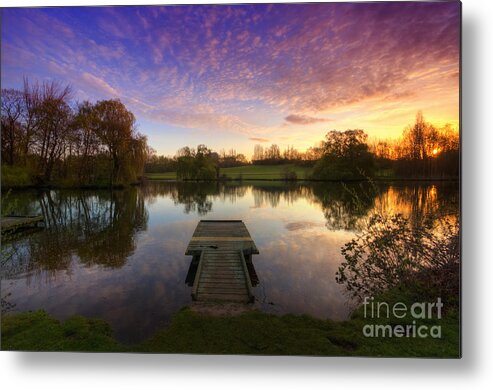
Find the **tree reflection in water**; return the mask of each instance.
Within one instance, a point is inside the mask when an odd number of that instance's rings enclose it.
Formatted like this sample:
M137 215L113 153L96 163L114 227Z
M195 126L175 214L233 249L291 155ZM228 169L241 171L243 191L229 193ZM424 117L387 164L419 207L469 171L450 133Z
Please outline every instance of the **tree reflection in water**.
M45 217L46 229L20 241L7 242L2 248L3 276L10 277L21 272L31 273L38 269L45 271L68 270L74 255L79 257L80 262L88 266L97 265L113 268L122 267L135 249L135 234L146 229L148 217L146 203L152 204L156 197L168 197L177 205L184 205L183 212L205 216L213 210L214 203L218 201L234 203L251 192L255 209L266 205L274 209L282 202L293 204L300 198L320 206L326 221L326 227L330 230L358 230L360 223L372 211L382 211L402 214L417 226L427 218L437 218L456 215L458 208L458 195L454 184L430 185L379 185L375 188L369 184L357 183L346 185L335 183L316 183L312 185L292 183L258 183L251 185L211 182L207 183L185 182L180 183L160 182L140 188L132 188L122 191L47 191L39 193L28 193L17 196L17 210L22 213L40 213ZM15 250L15 257L10 253Z
M59 270L69 270L74 255L78 257L80 262L88 266L98 265L110 268L122 267L135 248L135 234L146 229L148 216L144 198L138 189L131 188L124 191L48 191L38 194L27 194L20 198L24 204L19 207L24 210L27 208L44 216L46 228L42 231L7 243L3 249L10 252L10 261L6 262L3 268L3 277L10 278L22 273L30 275L43 271L54 277ZM33 195L38 200L32 202Z
M22 214L43 214L47 225L45 229L2 243L2 308L23 311L44 308L60 319L73 314L101 317L110 322L117 335L129 340L147 337L169 319L173 312L190 303L190 288L183 283L189 270L188 282L193 281L189 260L183 254L198 219L241 219L245 221L261 252L254 264L261 281L256 288L259 300L264 296L267 310L285 313L303 313L325 318L344 319L346 299L334 276L341 261L340 249L353 235L368 215L380 210L389 213L400 213L418 225L425 217L454 216L458 209L458 183L377 184L376 191L360 183L343 185L336 183L265 182L191 183L153 182L146 186L115 191L71 191L65 190L13 193L15 212Z
M156 182L143 188L146 199L149 203L153 203L157 197L163 196L171 198L175 205L183 205L185 214L196 213L200 216L204 216L212 211L214 201L220 200L235 203L237 199L244 197L249 187L240 185L228 184L217 182Z
M158 196L169 196L176 205L183 205L185 214L196 214L202 217L213 211L213 204L218 201L234 203L251 192L253 198L254 208L268 207L275 208L282 202L292 205L302 198L320 206L326 220L326 227L330 230L347 230L352 231L361 229L361 222L373 211L389 213L399 213L409 218L412 223L417 224L422 223L425 218L438 218L456 213L458 202L455 183L437 185L419 184L393 184L360 182L347 184L335 183L315 183L255 182L255 184L210 182L199 183L195 182L158 182L141 189L147 202L152 204Z

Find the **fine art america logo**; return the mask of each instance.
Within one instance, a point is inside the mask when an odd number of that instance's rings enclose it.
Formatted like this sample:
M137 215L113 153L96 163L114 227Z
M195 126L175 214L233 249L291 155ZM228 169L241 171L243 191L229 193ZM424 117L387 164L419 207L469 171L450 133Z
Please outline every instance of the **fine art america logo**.
M375 301L373 297L365 297L363 302L364 308L364 318L373 322L380 320L386 322L394 322L393 319L404 320L404 324L382 324L368 323L363 326L363 333L365 337L395 337L400 338L404 337L411 338L441 338L441 325L433 325L417 324L417 320L426 320L441 319L443 305L441 298L437 298L436 302L417 302L410 305L400 302L389 304L386 302Z

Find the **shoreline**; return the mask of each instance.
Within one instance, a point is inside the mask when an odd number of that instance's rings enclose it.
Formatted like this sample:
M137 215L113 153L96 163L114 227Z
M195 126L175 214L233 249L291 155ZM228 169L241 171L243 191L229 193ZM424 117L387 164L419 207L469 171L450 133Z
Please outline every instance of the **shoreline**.
M391 178L375 177L370 180L366 179L308 179L286 180L281 178L277 179L255 178L249 178L237 179L233 178L212 180L207 181L199 180L183 180L159 178L146 178L146 181L159 181L185 183L206 183L221 182L219 183L254 181L279 182L288 183L302 183L306 182L311 183L342 183L365 182L373 181L384 182L459 182L460 178Z
M334 183L364 183L370 181L367 179L346 179L342 180L338 179L323 180L319 179L305 179L289 180L273 178L247 178L237 179L233 178L210 180L206 181L202 180L184 180L160 178L145 178L146 181L127 184L115 185L111 186L101 185L65 186L56 184L44 185L32 185L34 184L13 186L1 185L1 192L7 192L10 190L101 190L123 190L127 188L142 186L149 182L187 183L195 183L199 184L214 183L223 183L268 182L291 184ZM460 178L389 178L377 177L370 180L374 182L385 183L408 182L406 183L443 182L460 182Z
M353 356L432 357L459 358L461 354L460 345L460 317L456 309L448 310L441 319L415 321L417 325L441 326L444 337L422 339L414 337L369 337L364 335L363 329L368 324L388 326L395 326L394 319L373 320L365 317L362 305L358 306L347 320L338 321L318 318L308 315L285 314L281 315L264 313L256 309L252 309L235 313L212 313L194 310L193 305L183 307L173 314L168 326L158 328L154 333L140 341L127 343L115 338L111 326L103 319L75 315L63 321L59 321L42 309L36 311L2 314L2 350L45 351L75 351L98 352L230 354L267 355ZM391 302L414 301L409 293L395 290L383 294ZM412 317L399 320L412 323ZM41 333L45 336L39 339Z

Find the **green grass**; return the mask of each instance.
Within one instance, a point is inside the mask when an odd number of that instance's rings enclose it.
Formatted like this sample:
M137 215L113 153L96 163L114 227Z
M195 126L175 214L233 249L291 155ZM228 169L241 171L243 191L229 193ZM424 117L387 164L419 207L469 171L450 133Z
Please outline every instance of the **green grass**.
M237 179L241 177L244 180L283 180L286 172L292 172L296 173L297 179L300 180L307 179L311 172L311 168L303 167L292 164L286 164L282 165L248 165L239 167L225 168L221 168L220 175L225 175L231 179Z
M162 173L145 173L145 177L150 180L176 180L176 172L166 172Z
M303 180L308 178L311 173L311 168L303 167L292 164L286 164L282 165L269 165L265 166L259 165L247 165L238 167L226 168L220 168L220 176L226 176L227 179L234 180L284 180L286 172L295 172L298 180ZM146 173L145 175L148 180L176 180L176 172L167 172L165 173Z
M309 316L286 315L282 316L272 315L254 311L235 316L212 316L197 313L185 307L174 315L169 326L157 332L155 336L139 344L133 345L124 345L111 338L109 326L100 320L89 319L78 316L63 322L56 321L43 311L6 315L2 316L2 350L82 351L112 351L135 352L236 354L297 355L364 356L425 357L460 357L460 323L458 313L450 310L441 320L417 320L417 325L425 324L429 326L438 325L442 326L442 335L441 339L425 338L368 338L363 335L362 328L373 321L364 318L362 308L358 309L350 320L341 322L316 319ZM387 295L383 300L387 302L404 302L410 297L400 293ZM397 320L393 319L387 320L380 319L375 323L395 325L401 323L413 323L411 318Z
M101 320L84 318L80 316L73 317L62 323L52 318L43 310L33 312L21 313L13 315L2 315L1 325L1 344L2 350L50 351L120 351L125 348L111 337L111 329L107 323Z

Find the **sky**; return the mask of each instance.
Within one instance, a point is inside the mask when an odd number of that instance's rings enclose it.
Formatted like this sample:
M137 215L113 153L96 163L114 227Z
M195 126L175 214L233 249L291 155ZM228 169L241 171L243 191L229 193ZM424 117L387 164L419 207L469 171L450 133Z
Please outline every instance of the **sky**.
M440 126L450 124L458 129L459 112L460 3L450 2L277 4L103 7L16 8L2 9L1 88L20 88L25 75L32 81L55 80L71 85L75 99L94 101L119 98L136 116L138 131L148 136L149 143L159 154L172 155L182 146L195 146L202 143L215 150L232 149L251 157L255 144L292 146L302 151L317 144L329 130L363 129L373 138L398 138L406 126L413 123L417 111L422 110L426 120Z

